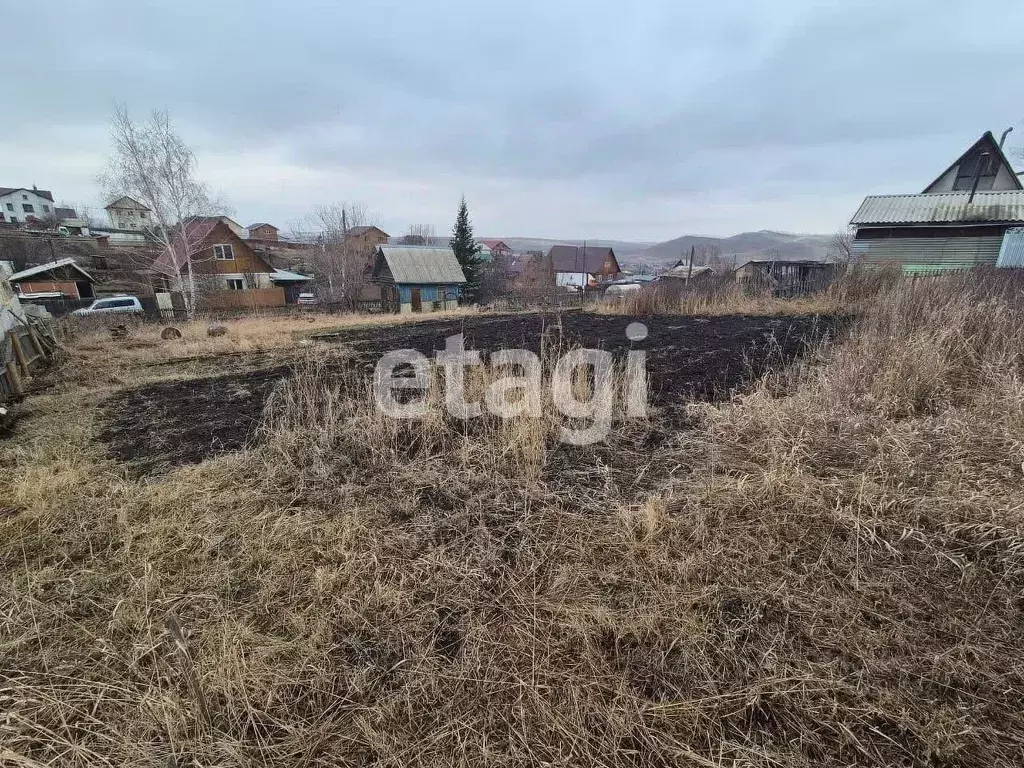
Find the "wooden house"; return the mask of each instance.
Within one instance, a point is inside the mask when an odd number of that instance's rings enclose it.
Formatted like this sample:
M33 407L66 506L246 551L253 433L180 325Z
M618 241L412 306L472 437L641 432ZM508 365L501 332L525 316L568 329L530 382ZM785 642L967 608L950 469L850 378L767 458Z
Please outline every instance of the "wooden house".
M186 222L183 231L176 231L171 239L175 242L183 241L190 244L192 268L200 295L200 306L210 309L248 308L281 306L285 304L285 291L274 283L272 277L275 271L223 217L194 217ZM181 246L175 249L163 251L153 264L153 271L157 277L159 290L173 292L186 292L183 278L187 273L188 261L181 253Z
M379 245L375 252L370 281L380 287L380 298L385 309L402 313L425 312L456 308L466 279L452 249L421 246L391 245Z
M613 250L611 247L555 245L546 254L547 267L554 273L556 285L583 287L595 285L616 279L621 271Z
M249 226L247 230L247 239L274 242L279 241L279 229L273 225L266 223L256 223Z
M375 226L355 226L348 229L346 236L346 241L357 246L365 246L366 249L371 252L379 246L387 244L390 236L386 232Z

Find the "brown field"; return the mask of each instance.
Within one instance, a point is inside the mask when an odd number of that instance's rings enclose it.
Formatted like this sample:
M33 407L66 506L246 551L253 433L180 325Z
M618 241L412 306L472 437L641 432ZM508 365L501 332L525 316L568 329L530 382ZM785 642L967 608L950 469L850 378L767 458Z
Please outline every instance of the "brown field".
M387 326L387 320L240 321L220 340L189 327L183 342L161 343L149 327L120 342L89 332L68 340L64 363L41 381L0 451L0 765L577 766L1014 766L1024 763L1024 506L1024 282L1006 273L840 286L812 304L744 300L730 316L724 296L698 308L673 299L595 315L566 313L555 331L552 317L477 315ZM377 353L398 343L430 352L455 330L482 348L540 344L541 337L625 352L624 326L637 313L647 325L653 411L647 420L619 422L607 443L572 449L553 439L562 421L546 402L542 418L454 420L435 407L421 423L382 417L367 397L365 374Z

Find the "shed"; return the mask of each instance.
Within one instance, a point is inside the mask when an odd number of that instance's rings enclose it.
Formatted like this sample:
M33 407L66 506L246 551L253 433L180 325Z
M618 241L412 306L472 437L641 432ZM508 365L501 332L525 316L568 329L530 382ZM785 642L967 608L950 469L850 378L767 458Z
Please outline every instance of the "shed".
M456 308L466 278L451 248L398 245L379 245L376 249L370 281L380 286L380 296L384 308L404 313Z
M765 258L748 260L734 270L734 276L738 284L746 290L755 291L770 290L773 295L783 297L790 297L823 290L831 284L839 273L839 264L809 260L796 260L790 261Z
M299 295L308 288L313 279L312 277L291 271L281 269L277 269L269 275L269 279L274 285L284 289L285 298L285 302L289 304L297 303Z
M64 258L13 273L8 278L9 282L22 294L45 292L59 292L63 298L80 299L93 297L93 285L95 281L89 273L77 264L73 258Z
M859 262L868 265L896 264L909 273L967 269L980 266L1018 266L1016 234L1024 224L1024 190L1001 146L990 132L986 132L919 194L878 195L866 197L850 222L856 229L852 252Z

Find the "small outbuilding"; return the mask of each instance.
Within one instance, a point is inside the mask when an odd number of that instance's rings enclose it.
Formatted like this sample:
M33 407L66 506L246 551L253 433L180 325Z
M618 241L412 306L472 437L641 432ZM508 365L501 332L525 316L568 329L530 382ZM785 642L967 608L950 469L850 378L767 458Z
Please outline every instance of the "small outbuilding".
M1002 141L997 141L991 132L986 132L919 194L878 195L866 197L850 222L856 231L852 249L857 262L868 266L895 265L907 273L932 272L987 267L1024 266L1024 187L1002 149Z
M378 245L375 253L371 275L371 282L379 286L382 305L385 310L402 313L425 312L456 308L464 286L468 282L451 248L398 245Z
M94 279L88 272L78 265L72 257L43 264L13 273L7 279L20 295L45 293L52 294L55 298L74 299L92 298Z
M308 290L313 280L312 277L291 271L280 269L276 269L269 277L270 282L275 286L282 288L284 292L286 304L294 304L298 302L299 295Z
M839 264L810 260L796 260L790 261L767 258L756 258L747 261L734 270L734 279L745 291L752 292L770 291L773 295L781 297L791 297L824 290L835 280L839 273Z

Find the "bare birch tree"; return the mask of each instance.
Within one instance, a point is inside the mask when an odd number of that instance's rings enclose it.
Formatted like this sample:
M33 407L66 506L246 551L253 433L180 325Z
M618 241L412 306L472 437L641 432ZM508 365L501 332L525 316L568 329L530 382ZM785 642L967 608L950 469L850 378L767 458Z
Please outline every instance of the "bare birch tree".
M166 111L153 111L146 123L133 122L124 105L117 105L111 121L112 155L100 181L109 198L127 195L149 207L152 212L152 221L145 230L148 237L158 244L167 256L163 261L169 274L181 288L186 309L190 316L195 313L198 291L195 264L203 246L201 229L187 226L192 217L224 214L223 206L212 201L206 187L197 177L195 154L175 130Z
M318 206L306 220L305 228L314 232L315 248L311 250L308 260L317 283L330 302L354 306L368 277L373 251L353 230L364 227L376 226L378 219L364 204L342 202Z

